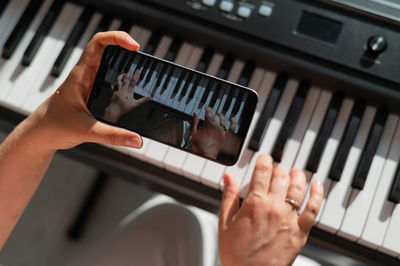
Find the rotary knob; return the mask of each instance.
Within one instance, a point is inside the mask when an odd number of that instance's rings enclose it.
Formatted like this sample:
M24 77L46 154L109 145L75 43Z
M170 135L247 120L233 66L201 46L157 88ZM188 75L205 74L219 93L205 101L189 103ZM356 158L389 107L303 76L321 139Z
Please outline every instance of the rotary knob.
M383 52L387 47L387 42L385 38L381 36L373 36L368 39L368 41L367 48L370 53L377 55Z

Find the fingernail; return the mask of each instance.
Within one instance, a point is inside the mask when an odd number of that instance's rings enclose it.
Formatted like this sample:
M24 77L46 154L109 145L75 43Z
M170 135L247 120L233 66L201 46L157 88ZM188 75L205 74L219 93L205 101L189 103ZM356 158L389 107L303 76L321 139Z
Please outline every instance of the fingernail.
M319 187L323 186L322 185L321 181L317 180L316 183L317 186Z
M126 36L126 40L132 45L137 46L139 49L140 45L140 44L134 40L131 36L127 35L129 36Z
M126 142L126 146L134 148L141 148L142 144L142 141L139 139L135 137L131 138L129 138Z

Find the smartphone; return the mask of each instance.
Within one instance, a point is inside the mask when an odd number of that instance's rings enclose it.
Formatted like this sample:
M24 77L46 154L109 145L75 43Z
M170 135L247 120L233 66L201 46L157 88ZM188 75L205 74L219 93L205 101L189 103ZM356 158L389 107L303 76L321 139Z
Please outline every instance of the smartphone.
M105 50L87 105L94 117L101 121L134 131L148 138L203 157L228 166L236 163L244 143L258 100L256 92L250 89L161 59L141 52L132 52L118 46L108 46Z

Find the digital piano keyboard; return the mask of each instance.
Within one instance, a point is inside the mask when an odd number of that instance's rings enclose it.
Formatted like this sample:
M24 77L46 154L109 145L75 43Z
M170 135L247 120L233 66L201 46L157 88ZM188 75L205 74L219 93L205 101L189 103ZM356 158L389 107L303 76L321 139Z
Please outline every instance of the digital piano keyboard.
M10 130L30 113L60 85L79 58L85 46L96 31L123 30L129 32L141 45L142 51L173 62L250 87L258 92L259 102L239 162L228 168L148 139L141 150L86 144L64 153L134 182L211 211L218 211L222 187L221 174L230 171L240 186L241 196L245 196L256 158L260 153L270 153L285 171L294 167L304 169L310 181L318 179L323 182L326 193L321 211L309 240L356 257L370 264L399 265L400 247L400 90L400 67L398 7L395 1L293 0L115 0L97 1L91 0L68 2L54 0L0 0L0 107L3 129ZM213 99L210 93L210 101L221 101L221 97Z

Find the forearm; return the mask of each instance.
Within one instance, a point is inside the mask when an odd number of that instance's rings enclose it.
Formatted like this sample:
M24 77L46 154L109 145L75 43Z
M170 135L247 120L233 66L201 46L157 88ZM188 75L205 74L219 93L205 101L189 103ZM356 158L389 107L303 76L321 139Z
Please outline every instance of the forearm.
M0 249L1 249L12 231L14 227L42 179L54 154L54 151L50 151L40 146L40 142L36 141L37 137L31 127L29 119L21 123L7 138L0 146Z

